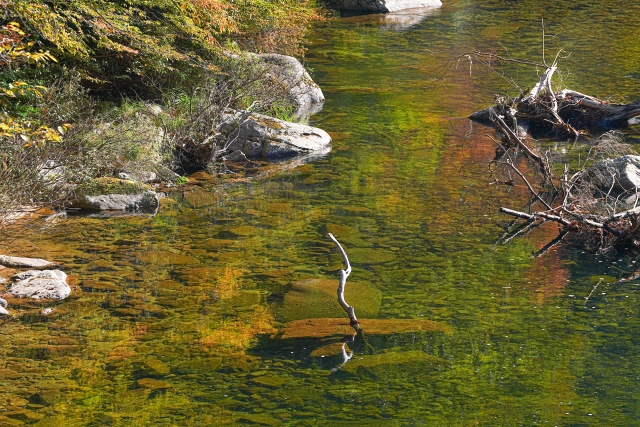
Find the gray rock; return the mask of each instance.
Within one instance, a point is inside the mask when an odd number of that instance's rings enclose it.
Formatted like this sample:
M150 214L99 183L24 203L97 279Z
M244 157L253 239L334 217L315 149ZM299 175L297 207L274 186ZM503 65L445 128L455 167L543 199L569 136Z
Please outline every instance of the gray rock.
M382 15L379 15L379 22L382 29L401 32L408 30L416 26L429 16L436 14L440 9L436 7L423 7L417 8L404 9Z
M57 264L43 259L34 258L14 257L10 256L0 255L0 264L6 267L19 268L45 268L53 266Z
M135 194L115 194L91 196L82 196L72 204L71 208L76 208L92 210L118 210L130 212L136 212L142 210L154 210L158 208L159 204L158 194L154 191L146 191L146 192Z
M124 172L118 172L118 178L125 180L142 182L145 183L153 182L157 180L157 174L153 172L143 171L135 173L129 172Z
M590 182L602 190L606 192L611 188L616 192L620 192L632 190L640 186L640 156L634 155L627 155L613 159L609 159L596 163L586 170L586 175Z
M246 156L242 151L238 150L236 150L223 157L223 160L233 162L241 162L246 161L248 160Z
M288 88L291 100L300 108L307 108L313 104L323 103L325 99L321 89L312 79L301 63L296 59L290 56L275 54L258 54L257 57L268 66L268 70L271 78L277 80L277 82Z
M336 9L342 11L346 11L362 13L387 13L406 9L432 7L441 7L443 3L439 0L327 0L326 4L329 9Z
M31 270L17 274L12 277L13 282L7 291L16 297L37 299L48 298L60 300L68 297L71 291L70 287L66 282L67 275L63 272L59 270Z
M6 315L10 314L6 309L7 305L7 301L1 298L0 299L0 314L2 315Z
M66 169L60 162L52 160L47 160L38 167L38 173L43 181L43 183L49 187L53 187L63 179L65 178L65 173Z
M236 112L232 114L225 114L219 131L224 137L222 145L226 145L226 151L233 151L240 150L249 157L274 158L291 157L306 154L323 149L329 146L332 138L323 130L302 124L288 122L259 114L251 114L243 120L243 113Z

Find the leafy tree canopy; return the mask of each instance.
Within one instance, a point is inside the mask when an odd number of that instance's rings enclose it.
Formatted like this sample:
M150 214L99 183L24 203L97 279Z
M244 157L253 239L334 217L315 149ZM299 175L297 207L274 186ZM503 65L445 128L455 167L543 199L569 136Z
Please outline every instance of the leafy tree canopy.
M4 12L0 19L0 25L16 22L42 47L48 49L62 63L81 68L86 78L97 83L119 80L128 80L149 72L163 72L183 68L185 64L203 64L222 50L225 42L236 42L245 49L293 54L300 52L300 40L309 21L318 16L308 3L291 0L91 0L55 1L0 0L0 7Z

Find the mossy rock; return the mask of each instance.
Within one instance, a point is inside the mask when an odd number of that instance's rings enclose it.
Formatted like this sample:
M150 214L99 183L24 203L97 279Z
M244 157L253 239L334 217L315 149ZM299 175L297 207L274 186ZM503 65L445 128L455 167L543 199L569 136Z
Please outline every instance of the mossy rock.
M337 301L338 280L325 279L308 279L293 283L290 290L285 294L282 312L282 320L286 322L301 319L315 318L342 317L347 316ZM345 298L348 303L354 305L358 316L369 317L376 317L380 309L382 298L382 293L371 285L367 285L356 282L348 282L345 289Z
M157 390L173 388L172 384L168 382L151 378L142 378L137 380L138 385L141 387L153 390Z
M165 375L170 373L170 367L162 361L155 357L151 356L144 360L144 365L147 371L148 371L153 375Z
M129 195L134 194L144 193L148 191L153 191L153 187L142 183L116 178L103 177L92 180L93 181L80 185L76 189L76 193L80 196L94 196L118 194L125 194Z
M310 318L288 322L273 338L286 339L309 338L326 338L334 336L339 336L352 335L356 332L349 325L349 319L345 315L340 318ZM359 322L362 329L367 335L386 335L408 333L433 332L447 334L453 334L453 329L448 325L443 323L422 319L372 319L360 318Z
M158 194L149 186L144 184L131 181L114 178L99 178L81 185L76 188L76 199L72 202L71 207L87 210L96 211L106 211L104 210L135 212L141 211L146 212L155 212L159 205L159 201Z
M403 352L390 352L372 355L366 355L354 357L342 367L343 371L353 374L361 373L363 371L369 374L378 375L385 375L392 371L400 369L406 370L409 365L413 365L415 371L421 371L425 369L429 366L433 366L436 371L443 367L448 367L450 362L430 355L420 350Z

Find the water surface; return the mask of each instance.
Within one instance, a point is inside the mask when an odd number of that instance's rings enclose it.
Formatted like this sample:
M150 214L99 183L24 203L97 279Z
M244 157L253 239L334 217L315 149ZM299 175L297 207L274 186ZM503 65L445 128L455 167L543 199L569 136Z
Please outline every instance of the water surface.
M328 101L312 122L333 134L333 152L314 163L259 179L204 180L164 200L157 216L122 219L74 218L12 231L3 241L7 253L62 261L76 289L72 298L56 305L52 315L38 314L46 305L12 301L13 317L3 320L4 343L0 352L0 425L140 425L478 425L638 425L640 417L640 362L636 346L640 324L638 283L614 283L634 269L636 258L614 252L600 256L561 246L536 259L530 256L558 234L552 226L505 244L497 244L510 221L496 212L501 205L521 209L527 201L523 187L507 190L488 185L487 164L494 154L492 131L463 118L490 104L495 93L515 93L504 79L464 59L441 80L433 81L449 58L476 49L501 49L501 53L541 61L541 18L545 18L547 62L562 48L572 54L560 62L565 86L601 97L639 98L640 54L636 36L640 30L640 3L557 1L548 6L534 1L451 1L436 12L409 14L395 20L380 16L341 18L318 24L310 33L306 60ZM354 267L350 282L358 283L372 295L346 293L347 302L379 319L433 320L445 326L441 330L374 336L348 344L355 357L339 370L341 354L315 351L341 338L278 339L283 323L319 312L334 313L336 306L321 306L319 294L307 300L310 308L292 305L292 283L309 279L337 279L342 260L326 233L334 233L346 248ZM500 69L527 88L537 81L537 70L502 63ZM579 155L580 145L548 140L547 145L571 162Z

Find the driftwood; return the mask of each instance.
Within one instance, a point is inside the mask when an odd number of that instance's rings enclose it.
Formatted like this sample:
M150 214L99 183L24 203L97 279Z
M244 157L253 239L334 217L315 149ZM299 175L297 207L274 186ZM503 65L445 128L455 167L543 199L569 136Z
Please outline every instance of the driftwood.
M338 301L349 317L350 321L350 326L354 328L358 332L360 329L360 325L355 315L355 311L354 307L347 304L344 298L344 290L346 285L346 281L351 272L351 267L346 253L336 238L330 233L327 234L336 245L341 253L345 262L346 270L340 270L340 279L337 294Z
M513 133L523 136L532 129L551 130L558 135L576 137L589 134L589 129L598 128L604 129L623 128L629 126L629 120L640 115L640 100L627 104L613 104L573 90L565 89L554 93L552 86L552 78L557 68L556 62L550 66L539 64L532 64L546 69L534 87L526 95L522 93L519 97L507 99L496 97L496 105L492 107L473 113L469 118L473 120L502 127L496 124L496 117L500 117Z
M521 235L527 232L533 227L549 221L555 222L561 226L560 235L534 255L539 256L558 244L567 241L581 244L588 249L605 250L616 245L629 245L640 247L640 206L637 206L638 188L614 191L614 184L618 183L617 172L585 167L587 163L570 177L567 165L561 178L553 174L545 156L530 156L531 149L525 150L521 148L528 145L523 139L514 135L506 135L510 140L516 138L517 142L508 148L501 144L502 154L491 163L515 172L526 185L532 199L528 212L501 207L499 212L528 221L529 225L517 229L508 237L509 231L503 236L504 244L517 235ZM522 153L536 165L541 162L540 180L543 188L550 189L551 184L544 184L548 180L557 182L552 191L543 191L534 189L531 183L535 177L527 177L517 168L515 159L518 153ZM624 152L625 146L619 143L619 135L613 132L604 135L597 140L593 151L607 153L616 150ZM598 188L596 184L598 172L611 181L611 186L607 189ZM630 208L624 197L635 197L636 203ZM494 182L501 181L494 177Z
M561 175L556 173L547 153L540 152L531 136L550 133L574 139L590 136L590 131L596 129L624 128L631 123L640 122L640 100L627 104L613 104L570 89L554 91L553 78L557 73L561 50L551 64L537 62L477 51L453 57L448 63L449 68L463 60L479 62L504 79L521 93L516 97L495 96L495 106L473 113L470 119L494 126L499 138L490 137L497 145L495 158L489 164L490 184L513 187L517 181L524 183L532 199L525 210L515 210L504 205L499 212L527 221L526 225L513 228L513 223L498 241L508 242L518 235L523 235L544 223L555 222L560 226L559 236L534 255L539 256L558 244L565 242L576 243L587 249L602 251L616 245L630 245L640 247L640 183L622 176L623 172L615 169L616 162L626 155L638 154L620 141L620 133L609 131L596 140L584 163L571 173L566 164ZM524 90L514 81L496 69L496 64L508 62L544 70L531 90ZM523 157L533 166L525 174L522 165ZM632 159L634 168L640 162ZM609 188L603 188L603 183L610 183Z

